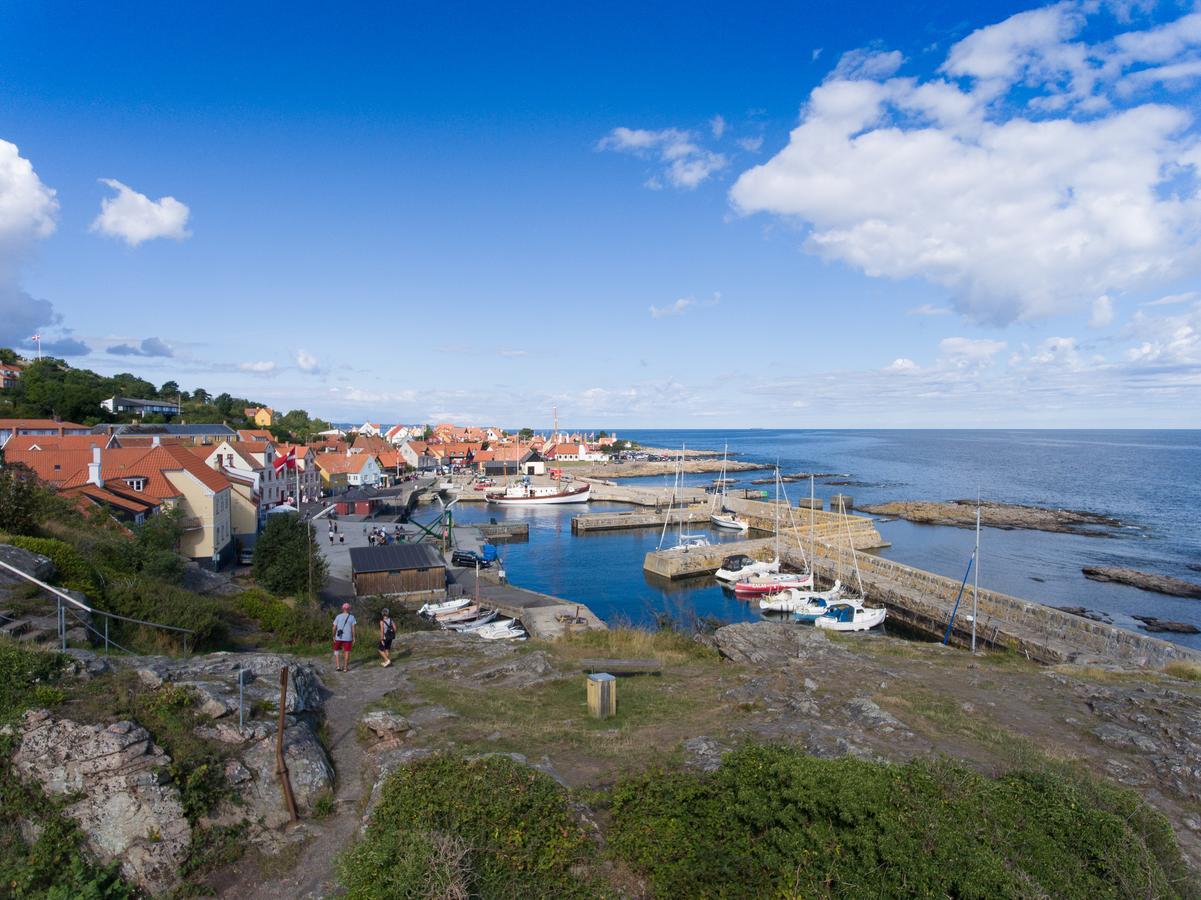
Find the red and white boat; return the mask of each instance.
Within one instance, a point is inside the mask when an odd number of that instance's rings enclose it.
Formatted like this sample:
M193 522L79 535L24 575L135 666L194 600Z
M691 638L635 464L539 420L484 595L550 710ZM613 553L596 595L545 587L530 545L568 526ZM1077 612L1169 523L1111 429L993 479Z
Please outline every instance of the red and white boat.
M813 573L760 573L739 581L734 586L734 594L740 598L759 597L789 589L807 590L813 587Z
M587 483L578 486L570 487L542 486L522 482L509 485L503 492L488 493L486 496L489 503L505 506L536 506L557 504L584 503L589 502L591 485Z

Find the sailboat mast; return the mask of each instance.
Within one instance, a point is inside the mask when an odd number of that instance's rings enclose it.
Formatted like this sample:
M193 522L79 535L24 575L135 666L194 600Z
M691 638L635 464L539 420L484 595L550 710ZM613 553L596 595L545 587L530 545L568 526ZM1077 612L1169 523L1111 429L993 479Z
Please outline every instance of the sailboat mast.
M814 476L811 472L810 481L810 513L809 517L810 557L810 571L814 573L815 563L815 547L814 524Z
M778 459L775 474L775 524L774 528L775 532L775 557L776 561L780 561L780 531L779 520L780 478Z
M971 652L976 652L976 624L978 609L979 565L980 539L980 505L978 496L978 503L976 511L976 533L975 556L973 598L973 609L971 639Z

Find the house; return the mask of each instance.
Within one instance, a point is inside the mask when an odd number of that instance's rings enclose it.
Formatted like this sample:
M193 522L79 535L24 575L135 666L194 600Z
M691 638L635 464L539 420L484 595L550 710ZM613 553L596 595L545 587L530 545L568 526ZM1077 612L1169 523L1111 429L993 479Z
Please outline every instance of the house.
M10 438L19 435L56 436L85 435L91 434L92 430L87 426L50 419L14 419L0 419L0 448L4 448Z
M377 493L371 489L356 488L339 495L335 507L336 514L340 516L361 516L368 517L373 515L392 498L386 497Z
M413 437L420 435L421 431L415 426L412 427L398 424L390 427L383 435L384 439L394 446L398 446Z
M268 510L287 501L292 487L291 471L275 471L276 450L274 445L266 442L223 441L219 444L194 446L187 449L210 468L219 472L230 481L234 492L231 501L234 506L233 518L237 537L244 547L253 543L253 538L265 525Z
M315 463L316 451L304 445L282 443L276 445L276 458L285 457L294 450L296 455L296 469L285 471L285 479L289 488L288 494L302 503L314 502L320 498L322 479ZM299 495L296 491L299 484Z
M377 423L366 422L356 430L359 435L363 435L377 437L382 437L382 426Z
M22 369L20 366L13 364L0 364L0 390L6 390L15 387L21 375Z
M384 594L443 594L446 588L446 567L443 557L431 545L406 543L372 547L355 547L350 550L352 580L357 597Z
M236 433L238 441L251 442L273 442L275 438L268 429L238 429Z
M236 440L237 436L233 428L221 423L211 424L143 424L117 423L115 424L100 424L90 429L91 433L116 435L124 447L126 438L146 437L151 438L156 436L161 439L170 438L198 444L210 444L224 440Z
M359 433L351 445L351 452L362 452L377 453L389 451L393 449L392 445L390 444L380 436Z
M115 415L135 415L144 418L148 415L161 415L171 417L178 416L180 411L179 405L173 402L161 400L149 400L114 396L101 402L102 408Z
M526 475L546 475L546 461L542 454L536 449L531 448L524 453L519 462L520 468L520 473Z
M388 450L375 454L381 471L380 487L385 487L398 482L402 473L407 467L407 463L399 450Z
M250 407L243 410L243 414L245 418L254 422L257 427L262 428L269 428L273 422L274 413L272 409L268 407L259 408L255 407Z
M323 483L328 491L335 492L353 487L377 486L380 481L381 471L376 456L370 453L352 453L344 454L316 454L316 462L322 474Z
M82 451L35 451L23 455L39 473L46 467L49 475L59 475L51 466L63 464L67 455L83 458L83 465L57 483L67 495L78 494L109 505L116 502L95 489L120 497L130 496L143 497L164 509L179 509L183 528L179 552L208 568L219 568L231 559L234 545L231 518L231 487L228 480L208 467L189 449L176 445L162 445L157 447Z
M500 476L515 475L522 472L521 463L526 451L515 445L509 445L481 451L473 456L473 462L481 474L492 476Z
M399 445L399 451L405 463L414 470L421 471L427 470L439 465L439 458L429 450L429 446L425 441L411 440Z
M115 445L113 437L89 433L85 435L59 435L45 436L21 435L10 437L5 445L5 453L11 459L14 455L28 451L52 451L75 450L89 451L94 447L106 448Z

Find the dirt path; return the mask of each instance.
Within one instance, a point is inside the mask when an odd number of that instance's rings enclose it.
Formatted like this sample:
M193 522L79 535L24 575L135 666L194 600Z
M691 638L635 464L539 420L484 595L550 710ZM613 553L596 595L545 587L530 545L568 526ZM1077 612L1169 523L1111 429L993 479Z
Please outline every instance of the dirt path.
M249 868L258 865L258 860L245 860L224 884L221 896L245 897L247 884L254 884L251 894L257 900L297 900L333 896L339 893L334 881L336 857L348 846L359 826L363 797L371 790L370 777L372 768L357 737L356 726L365 706L397 687L403 666L397 663L386 669L380 667L377 660L365 663L356 661L349 673L335 672L330 660L320 663L320 674L327 691L324 708L330 753L336 775L334 814L322 821L303 820L301 826L310 837L286 872L272 879L261 881Z

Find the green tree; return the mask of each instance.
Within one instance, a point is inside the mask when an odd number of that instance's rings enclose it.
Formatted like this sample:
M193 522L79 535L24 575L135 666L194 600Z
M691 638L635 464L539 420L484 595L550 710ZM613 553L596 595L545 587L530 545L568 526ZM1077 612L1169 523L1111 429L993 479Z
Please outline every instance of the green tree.
M192 393L191 397L193 401L203 404L207 404L211 400L211 396L205 389L197 387Z
M424 430L423 435L423 440L428 441L432 438L433 434L433 430L431 426L427 425Z
M164 383L159 389L159 396L166 399L174 399L181 393L179 385L176 381L171 380Z
M267 525L255 543L252 571L257 584L274 593L295 596L307 593L311 581L313 592L318 591L324 580L327 567L316 541L315 533L309 522L300 520L298 516L289 514L276 514L268 517Z
M17 363L19 359L18 355L13 349L5 347L0 347L0 363L9 365L13 365Z
M534 433L532 429L524 426L518 433L518 439L522 441L527 441L531 439Z
M36 476L29 468L21 464L12 464L0 469L0 530L15 534L24 535L33 534L36 528L36 516L39 500Z

